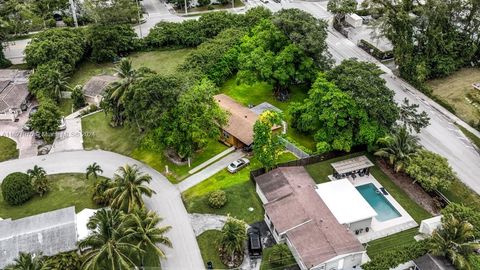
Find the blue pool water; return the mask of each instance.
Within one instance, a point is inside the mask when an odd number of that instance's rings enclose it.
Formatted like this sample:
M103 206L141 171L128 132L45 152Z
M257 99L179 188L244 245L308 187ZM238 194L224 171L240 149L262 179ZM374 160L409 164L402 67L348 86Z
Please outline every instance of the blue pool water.
M378 214L376 217L378 221L386 221L401 216L399 212L395 209L379 190L371 183L355 187Z

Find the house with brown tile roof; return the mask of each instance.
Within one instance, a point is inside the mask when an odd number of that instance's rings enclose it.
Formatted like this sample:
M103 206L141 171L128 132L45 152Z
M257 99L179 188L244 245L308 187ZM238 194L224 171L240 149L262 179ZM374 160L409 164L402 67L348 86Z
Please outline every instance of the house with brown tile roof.
M280 167L255 178L257 192L264 205L265 211L265 220L277 242L284 242L288 245L301 269L329 270L336 269L354 269L362 264L366 252L362 245L348 227L340 223L332 212L316 191L317 186L306 170L302 167Z
M227 145L239 148L252 145L253 141L253 127L259 116L255 112L233 100L233 99L224 94L214 95L215 100L221 108L228 112L228 124L222 128L222 134L220 139ZM273 128L274 131L281 129L280 125Z

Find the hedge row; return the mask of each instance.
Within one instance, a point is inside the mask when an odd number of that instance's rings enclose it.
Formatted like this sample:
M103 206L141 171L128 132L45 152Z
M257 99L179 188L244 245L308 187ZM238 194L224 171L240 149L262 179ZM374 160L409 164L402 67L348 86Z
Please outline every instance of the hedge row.
M362 269L367 270L382 270L394 268L401 264L406 262L417 258L422 256L428 252L428 242L425 240L417 242L410 245L406 245L398 247L395 249L386 251L374 257L367 263L362 265Z
M361 48L376 58L380 60L390 59L394 57L393 53L394 52L390 50L388 51L382 51L372 44L367 41L363 39L361 39L358 45Z

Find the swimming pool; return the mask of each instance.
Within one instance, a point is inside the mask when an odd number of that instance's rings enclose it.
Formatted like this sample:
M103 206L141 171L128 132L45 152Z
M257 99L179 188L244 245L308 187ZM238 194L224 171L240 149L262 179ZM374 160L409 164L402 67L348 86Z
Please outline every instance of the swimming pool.
M400 214L390 203L384 196L375 186L374 184L370 183L365 185L357 186L356 188L377 213L376 219L380 221L386 221L401 216Z

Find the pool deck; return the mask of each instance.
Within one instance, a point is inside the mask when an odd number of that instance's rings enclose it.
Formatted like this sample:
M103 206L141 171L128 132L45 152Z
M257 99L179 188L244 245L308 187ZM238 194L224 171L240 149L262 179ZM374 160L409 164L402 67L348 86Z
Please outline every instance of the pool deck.
M361 243L366 243L373 240L381 238L398 233L402 231L417 227L418 225L415 221L397 201L392 197L387 189L385 190L390 194L384 196L396 210L400 213L401 217L394 218L383 222L379 221L375 218L372 218L371 229L369 232L364 232L356 236ZM357 176L354 180L350 177L348 178L354 186L359 186L371 183L374 184L377 189L384 187L371 175L360 177ZM329 177L331 180L332 178L330 175Z

